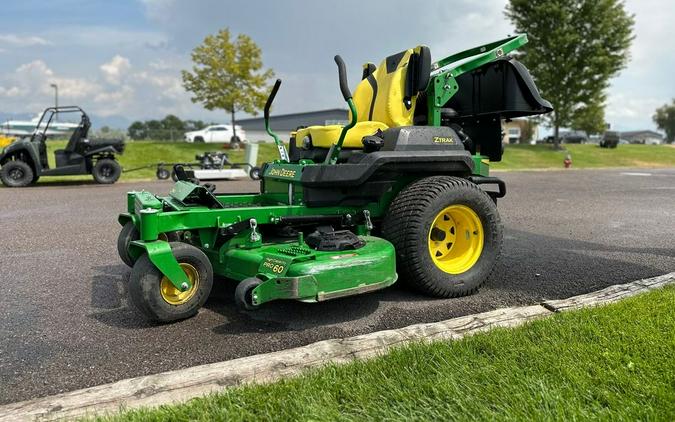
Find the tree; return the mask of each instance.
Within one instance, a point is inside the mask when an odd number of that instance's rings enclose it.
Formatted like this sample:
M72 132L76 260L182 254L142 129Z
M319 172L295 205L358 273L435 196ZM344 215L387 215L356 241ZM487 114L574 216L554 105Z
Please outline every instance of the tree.
M673 143L675 140L675 100L674 98L670 104L666 104L656 110L656 112L653 117L653 121L657 124L658 128L662 130L666 133L666 141L669 143Z
M184 131L185 127L185 123L180 119L177 116L169 114L160 122L164 130L172 130L180 132Z
M216 35L208 35L201 44L194 49L191 56L194 64L191 71L182 71L183 84L185 89L193 93L192 102L202 102L207 110L222 109L230 112L234 131L232 139L236 139L236 128L235 113L240 110L255 115L264 105L269 90L265 83L275 74L271 69L263 70L263 66L260 49L251 38L243 34L239 34L235 40L231 42L229 29L221 29Z
M572 122L572 126L576 129L585 131L588 135L602 133L608 128L604 118L604 95L601 103L595 102L587 104L577 111L573 117Z
M604 102L609 80L625 67L629 59L629 47L634 37L632 33L634 22L633 15L628 14L621 0L510 0L505 13L515 26L517 32L527 33L530 41L522 51L521 60L530 70L543 97L552 103L554 111L545 118L554 129L554 147L559 148L559 128L581 122L588 127L597 128L604 124Z
M519 142L521 144L529 144L534 136L534 129L536 124L533 119L523 119L519 121L519 125L521 130L521 136Z
M129 127L127 132L129 137L134 140L143 139L147 138L148 133L147 132L147 127L145 123L140 121L134 121Z

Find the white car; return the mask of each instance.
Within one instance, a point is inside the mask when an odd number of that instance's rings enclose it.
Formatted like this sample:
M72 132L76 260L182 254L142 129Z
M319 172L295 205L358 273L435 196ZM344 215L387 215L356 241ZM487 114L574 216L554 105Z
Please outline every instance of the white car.
M185 141L191 143L238 143L246 140L246 133L240 126L236 125L236 140L234 136L232 125L212 125L214 126L209 126L201 130L188 132L184 134Z

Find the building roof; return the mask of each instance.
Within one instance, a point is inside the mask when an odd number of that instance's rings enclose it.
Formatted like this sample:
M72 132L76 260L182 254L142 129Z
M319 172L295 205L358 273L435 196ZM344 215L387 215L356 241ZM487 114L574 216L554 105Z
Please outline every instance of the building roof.
M661 133L651 130L637 130L635 131L628 131L620 132L621 137L624 138L632 138L642 136L648 136L660 139L663 139L663 135Z
M330 109L288 114L270 116L271 124L273 130L294 130L299 126L322 125L326 124L326 121L335 120L346 120L348 117L348 110L343 108L333 108ZM252 118L237 120L237 124L242 126L245 130L264 130L264 117Z

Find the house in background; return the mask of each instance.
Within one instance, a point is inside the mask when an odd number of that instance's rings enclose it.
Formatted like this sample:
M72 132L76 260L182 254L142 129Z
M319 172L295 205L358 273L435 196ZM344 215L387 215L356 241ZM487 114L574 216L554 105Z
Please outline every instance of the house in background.
M504 120L502 125L503 131L503 143L510 144L515 144L523 142L527 142L534 144L535 140L539 137L538 125L534 121L527 119L514 119L512 120ZM522 139L527 134L528 124L531 129L531 135L530 139Z
M639 130L637 131L632 131L620 132L621 139L626 141L632 144L637 144L658 145L662 143L664 138L663 135L655 131L649 130Z
M290 132L294 131L300 126L343 124L348 124L348 110L341 108L331 109L300 113L296 113L281 115L270 115L270 122L271 129L278 134L281 139L285 141L289 139ZM252 142L273 142L273 139L265 132L264 117L253 118L237 120L237 124L239 125L247 132L248 140Z

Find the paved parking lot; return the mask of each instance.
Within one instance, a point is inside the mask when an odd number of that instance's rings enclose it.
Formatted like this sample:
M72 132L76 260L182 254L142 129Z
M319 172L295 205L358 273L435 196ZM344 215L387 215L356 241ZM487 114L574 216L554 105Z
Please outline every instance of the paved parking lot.
M505 228L503 256L487 285L475 296L446 300L431 299L396 286L376 293L317 304L282 302L268 304L255 313L240 313L234 308L232 283L216 282L213 294L197 317L169 325L149 324L130 309L125 296L129 270L117 257L115 241L119 230L115 216L125 208L125 191L143 189L166 194L172 185L167 182L122 183L111 186L87 184L53 184L21 189L0 188L0 285L2 289L0 311L0 403L13 402L126 378L292 347L325 339L455 317L505 306L536 303L544 299L560 298L675 270L675 170L615 170L502 173L510 193L499 204ZM258 185L253 182L219 183L219 191L255 191Z

